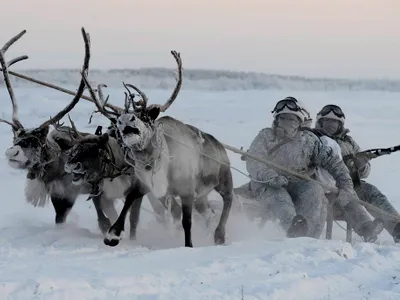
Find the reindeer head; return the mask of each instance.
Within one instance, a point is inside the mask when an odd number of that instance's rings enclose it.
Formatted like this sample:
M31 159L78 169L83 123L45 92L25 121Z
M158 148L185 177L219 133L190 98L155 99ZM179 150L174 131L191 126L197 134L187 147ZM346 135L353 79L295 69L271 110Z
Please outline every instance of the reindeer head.
M98 181L102 176L105 170L107 159L106 153L109 137L108 133L99 136L95 135L89 135L77 141L67 153L67 162L64 168L66 172L73 175L72 184L79 185L86 183L92 183Z
M42 150L46 143L47 135L49 131L49 127L48 126L44 128L37 128L29 130L23 129L16 133L13 142L13 146L7 149L5 153L7 159L11 167L21 169L25 169L30 168L41 162Z
M47 144L47 138L49 131L49 126L57 124L66 114L74 108L83 94L86 85L82 78L76 95L70 103L62 110L53 117L46 121L38 127L31 129L25 129L18 119L18 107L9 77L8 68L13 64L17 62L29 58L25 55L12 60L7 63L4 58L4 54L9 47L26 33L25 29L19 34L6 43L0 51L0 61L5 82L11 99L13 109L12 122L0 119L0 122L11 125L14 135L13 146L7 149L5 154L11 166L17 168L30 168L40 163L42 159L43 151L42 151ZM87 73L89 65L90 55L90 42L89 33L88 35L83 28L81 29L85 45L85 55L82 73Z
M170 106L176 98L180 90L182 83L182 63L179 52L171 51L178 65L178 76L177 83L171 96L164 105L151 105L147 108L148 99L144 92L135 86L130 84L123 84L129 93L125 93L125 109L115 107L111 110L106 109L108 98L105 101L101 88L107 86L103 85L98 85L98 91L99 97L97 97L87 78L83 75L86 84L99 112L111 120L111 121L117 129L119 137L127 147L140 151L146 148L154 135L154 122L161 112L165 112ZM134 96L128 88L135 90L142 98L138 101L134 101Z

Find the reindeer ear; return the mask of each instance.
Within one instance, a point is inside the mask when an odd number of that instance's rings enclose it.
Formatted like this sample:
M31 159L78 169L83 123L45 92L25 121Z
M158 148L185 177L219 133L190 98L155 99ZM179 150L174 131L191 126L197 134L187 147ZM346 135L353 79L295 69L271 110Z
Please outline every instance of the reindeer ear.
M147 114L149 118L153 121L159 116L160 112L160 107L157 105L151 105L147 110Z
M109 134L107 133L105 133L100 136L99 135L98 142L99 147L104 148L106 147L109 140Z

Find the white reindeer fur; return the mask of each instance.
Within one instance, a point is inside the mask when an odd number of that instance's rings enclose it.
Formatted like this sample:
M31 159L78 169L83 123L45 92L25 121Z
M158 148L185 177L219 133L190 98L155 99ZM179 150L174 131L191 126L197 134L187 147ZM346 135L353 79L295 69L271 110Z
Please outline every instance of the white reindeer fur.
M154 134L154 138L158 140L158 145L156 145L159 156L153 169L147 171L145 168L147 162L146 158L137 157L132 150L128 150L128 157L134 160L135 164L129 162L129 160L126 162L135 168L135 173L138 179L149 188L151 193L157 198L163 197L167 194L168 184L168 172L170 160L169 151L165 140L160 129L156 129L158 132Z
M118 177L111 180L108 178L103 179L101 189L103 190L104 196L108 199L112 200L113 199L123 199L125 193L131 185L131 181L132 181L131 177L126 175L123 175Z
M128 153L128 158L135 161L136 167L135 169L136 175L158 197L165 195L167 185L172 182L179 183L176 187L180 189L180 194L185 194L190 195L192 192L195 197L204 196L214 189L217 183L213 182L206 186L201 184L198 180L201 169L203 177L209 174L218 174L219 164L211 164L208 169L202 169L202 157L200 153L203 150L200 142L203 139L196 133L177 120L167 117L163 117L156 120L154 124L154 132L146 130L136 137L137 144L125 144L131 149ZM150 142L144 143L143 140L152 142L158 139L162 142L156 142L156 147L161 147L163 154L157 163L162 166L153 173L154 169L149 171L144 170L145 158L141 156L146 152L134 149L140 149L142 145L148 146ZM132 114L124 114L119 117L117 124L119 130L123 138L122 130L127 126L139 128L148 127L144 125L138 127L141 121L137 117L133 123L131 119ZM160 187L166 185L157 191L154 187ZM174 136L172 141L169 136ZM124 143L128 140L126 137ZM154 184L151 182L152 177ZM152 135L150 139L148 135ZM166 139L169 139L168 143Z
M27 178L26 181L24 191L25 196L25 200L32 205L36 207L44 207L49 201L50 195L57 195L62 196L69 192L68 191L62 181L57 180L51 182L46 186L44 182L38 178L32 179ZM5 155L9 158L11 157L19 162L24 163L29 159L25 154L22 148L19 145L8 148ZM46 141L46 146L48 147L49 151L55 154L60 153L61 149L55 141L55 136L57 133L57 131L53 130L47 134ZM10 165L15 168L18 168L17 163L10 162ZM16 156L11 156L15 151L19 151L19 154Z
M24 190L25 194L25 200L29 203L35 207L43 207L47 204L49 199L46 188L44 182L36 178L34 179L26 179L25 188Z

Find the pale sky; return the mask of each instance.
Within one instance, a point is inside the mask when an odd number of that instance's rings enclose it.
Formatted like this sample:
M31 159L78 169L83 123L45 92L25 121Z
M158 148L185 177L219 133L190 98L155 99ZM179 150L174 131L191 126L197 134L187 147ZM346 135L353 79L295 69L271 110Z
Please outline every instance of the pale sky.
M22 30L27 29L27 34L9 50L8 58L27 53L30 57L29 61L19 63L18 68L81 68L84 50L80 29L83 25L91 35L92 45L92 56L91 67L96 69L119 68L135 68L156 66L165 67L176 67L169 50L174 49L181 52L184 68L209 68L324 77L400 78L400 0L107 0L0 0L2 11L0 22L0 44Z

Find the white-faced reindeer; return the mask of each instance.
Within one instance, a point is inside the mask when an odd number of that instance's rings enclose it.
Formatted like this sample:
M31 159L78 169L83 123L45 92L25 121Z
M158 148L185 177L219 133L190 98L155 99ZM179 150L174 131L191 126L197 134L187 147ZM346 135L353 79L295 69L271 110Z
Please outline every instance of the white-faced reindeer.
M18 118L18 108L14 92L11 85L7 68L16 62L29 58L27 56L19 57L8 62L5 61L4 54L10 46L23 36L26 32L25 30L6 43L0 51L0 61L6 86L11 99L13 112L11 122L1 119L0 122L11 125L14 135L13 146L8 149L5 154L11 167L28 171L25 189L26 200L35 206L45 206L49 195L53 204L56 214L55 220L56 224L64 223L68 214L74 203L78 195L82 193L86 194L90 192L89 187L78 187L72 184L72 176L64 171L65 155L64 151L71 143L74 136L69 134L69 128L65 126L56 126L63 117L75 107L83 93L86 85L82 79L78 88L77 94L69 104L52 118L35 128L25 129ZM88 35L82 27L82 33L85 46L85 54L82 72L84 73L88 72L90 56L90 42L89 33ZM99 219L105 216L101 207L101 198L93 199ZM49 133L49 125L55 125L58 130L54 130ZM115 211L114 215L118 215L113 206L109 211ZM105 228L101 228L99 221L100 230L106 231L109 227Z
M232 175L230 169L230 162L225 149L219 141L212 136L192 126L188 126L180 121L168 116L157 119L160 112L165 112L176 98L180 90L182 82L182 64L180 56L177 52L171 51L178 65L178 71L179 77L175 88L170 98L164 105L152 105L147 107L148 100L145 94L133 85L125 85L139 92L142 99L136 102L130 97L133 107L130 111L117 114L113 111L106 110L104 98L97 99L84 73L82 75L93 99L96 99L96 105L99 111L111 121L115 123L124 145L126 162L134 166L136 175L158 199L169 195L173 197L179 196L181 200L182 224L185 235L185 247L192 247L191 229L193 204L201 211L206 210L207 196L214 189L223 197L223 208L219 223L214 234L214 240L216 244L223 244L225 240L225 228L229 215L232 203L233 191ZM113 246L118 245L125 218L127 209L123 209L117 221L109 230L109 237L105 239L105 244ZM125 201L124 208L132 205L134 198ZM125 102L129 101L129 97L125 97ZM124 106L129 108L129 103Z

